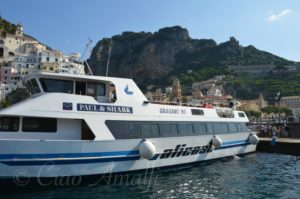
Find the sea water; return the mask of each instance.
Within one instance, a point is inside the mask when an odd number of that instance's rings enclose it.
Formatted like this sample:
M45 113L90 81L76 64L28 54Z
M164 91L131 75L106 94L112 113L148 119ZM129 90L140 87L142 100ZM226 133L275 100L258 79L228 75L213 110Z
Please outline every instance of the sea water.
M190 198L226 198L230 199L241 198L300 198L300 157L287 155L263 153L255 153L238 158L228 158L190 166L181 167L170 169L163 169L138 173L127 176L109 176L106 178L94 178L87 182L79 184L81 178L65 179L61 181L46 183L52 183L51 186L37 187L31 187L29 184L24 187L14 187L13 190L1 191L0 198L28 198L32 199L65 198L78 198L82 199L87 198L119 198Z

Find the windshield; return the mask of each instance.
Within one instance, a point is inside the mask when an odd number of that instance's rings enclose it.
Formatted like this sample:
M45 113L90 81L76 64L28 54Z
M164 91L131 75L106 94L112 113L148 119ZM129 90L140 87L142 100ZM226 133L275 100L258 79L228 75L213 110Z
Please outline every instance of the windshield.
M28 81L27 80L26 86L31 95L33 95L41 92L41 91L36 80L37 79L32 79Z
M40 81L43 88L44 92L52 92L69 93L73 93L73 81L62 80L50 79L41 78Z

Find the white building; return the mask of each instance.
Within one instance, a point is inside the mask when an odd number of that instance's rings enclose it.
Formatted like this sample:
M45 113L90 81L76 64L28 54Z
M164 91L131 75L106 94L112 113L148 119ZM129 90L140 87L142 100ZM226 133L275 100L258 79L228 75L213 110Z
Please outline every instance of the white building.
M279 103L281 107L285 107L291 109L293 111L293 115L299 117L300 115L300 96L285 96L287 97L282 97Z
M4 37L0 37L0 62L8 62L12 60L13 60L16 55L27 55L30 50L31 46L40 46L40 48L47 48L34 39L23 34L23 28L19 23L16 28L16 32L15 34L11 34L7 33Z
M296 72L297 70L297 66L295 65L291 65L289 66L285 66L286 70L289 72Z
M216 87L212 88L211 89L207 91L207 96L212 96L219 97L223 96L221 89L220 89Z
M23 27L19 24L16 28L16 34L6 34L4 37L0 37L0 57L1 73L0 98L4 99L6 95L10 92L14 90L18 87L22 87L22 78L27 75L42 70L49 72L63 73L80 74L85 74L84 66L80 59L80 53L74 53L69 56L65 55L61 52L57 50L50 50L44 45L38 42L38 41L31 37L24 35L23 31Z

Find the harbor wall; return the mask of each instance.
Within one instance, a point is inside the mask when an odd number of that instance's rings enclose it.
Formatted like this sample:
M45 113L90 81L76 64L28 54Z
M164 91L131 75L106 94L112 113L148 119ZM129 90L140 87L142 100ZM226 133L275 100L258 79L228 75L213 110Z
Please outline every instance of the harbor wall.
M271 138L260 138L260 141L257 146L257 151L262 152L279 153L284 154L295 155L299 156L300 154L300 139L281 138L275 139L275 143Z

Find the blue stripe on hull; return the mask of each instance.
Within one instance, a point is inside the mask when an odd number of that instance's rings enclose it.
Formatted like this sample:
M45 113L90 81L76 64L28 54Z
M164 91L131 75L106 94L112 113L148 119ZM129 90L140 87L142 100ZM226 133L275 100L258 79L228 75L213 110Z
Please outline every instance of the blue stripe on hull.
M128 161L139 160L140 158L140 156L133 156L129 157L121 157L96 159L92 159L76 160L52 160L28 161L18 161L0 162L10 166L25 166L46 165L56 165L75 164L83 164L98 163L111 162Z
M224 142L220 148L216 150L231 148L233 147L244 146L248 145L251 143L247 140L243 140L239 141L234 141Z
M0 154L0 160L3 159L14 159L12 158L21 159L42 158L75 158L94 157L104 157L111 156L130 155L138 155L140 151L134 150L131 151L125 151L105 152L101 152L81 153L69 153L49 154Z
M109 162L128 161L138 160L142 157L139 156L139 151L118 151L114 152L110 152L88 153L77 153L55 154L4 154L0 155L0 159L9 159L18 158L20 159L29 158L87 158L85 157L98 158L100 159L85 159L67 160L69 159L53 160L18 160L12 161L14 160L4 161L2 160L1 163L11 166L22 166L49 165L53 165L76 164L99 163ZM219 150L237 147L249 145L250 143L246 140L242 140L240 141L236 141L224 142L220 148L215 150ZM120 155L135 155L137 156L114 157L104 158L100 158L107 156L118 156ZM156 154L151 160L156 160L160 154Z

